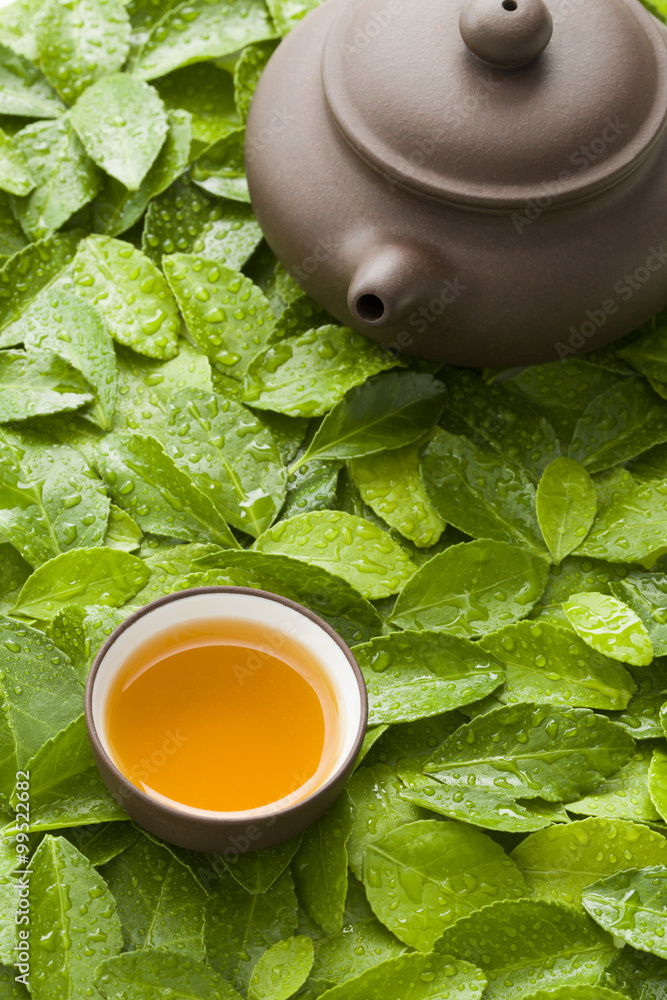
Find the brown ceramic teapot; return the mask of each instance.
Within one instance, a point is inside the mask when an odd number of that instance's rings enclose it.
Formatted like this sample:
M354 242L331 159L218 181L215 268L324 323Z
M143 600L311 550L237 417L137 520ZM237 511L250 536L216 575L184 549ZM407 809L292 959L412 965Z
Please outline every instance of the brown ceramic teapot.
M270 246L292 275L316 301L342 322L397 350L462 366L511 366L555 359L607 344L639 325L667 303L667 50L665 29L635 0L546 0L474 0L326 0L281 43L262 76L250 112L246 142L246 164L253 205Z

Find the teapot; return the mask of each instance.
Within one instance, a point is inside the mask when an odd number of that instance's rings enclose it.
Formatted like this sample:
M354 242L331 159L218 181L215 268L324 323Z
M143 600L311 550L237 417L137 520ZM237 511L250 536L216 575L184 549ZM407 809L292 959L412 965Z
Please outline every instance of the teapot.
M340 321L395 351L453 365L508 367L548 361L605 346L643 323L667 304L667 35L664 27L636 0L330 0L308 14L278 47L261 76L248 118L245 154L251 200L268 243L287 270L316 302Z

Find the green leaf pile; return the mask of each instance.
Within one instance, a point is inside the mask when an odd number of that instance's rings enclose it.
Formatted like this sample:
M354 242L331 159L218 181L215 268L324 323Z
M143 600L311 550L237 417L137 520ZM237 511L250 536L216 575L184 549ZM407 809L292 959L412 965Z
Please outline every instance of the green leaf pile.
M255 86L273 50L318 0L13 0L0 19L0 1000L632 1000L666 1000L667 968L667 317L661 314L613 346L568 360L511 371L466 371L395 355L338 323L303 292L266 245L250 202L243 157L245 126ZM356 768L336 804L298 838L251 854L201 854L163 842L133 824L106 790L94 762L83 715L83 691L91 662L109 634L139 606L176 591L209 584L267 589L299 602L326 620L354 650L369 691L369 727ZM27 793L17 771L30 773L30 829L15 826ZM20 875L29 871L31 920L24 926ZM666 0L647 1L647 7L667 19Z

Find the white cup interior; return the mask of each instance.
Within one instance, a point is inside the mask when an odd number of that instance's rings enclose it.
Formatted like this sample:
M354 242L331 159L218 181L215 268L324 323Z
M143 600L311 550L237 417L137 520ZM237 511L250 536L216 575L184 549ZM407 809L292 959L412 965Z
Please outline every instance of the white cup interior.
M254 809L225 812L196 808L151 792L151 797L187 814L216 819L254 819L285 809L306 798L337 773L352 752L358 734L362 716L362 699L355 674L342 648L320 625L296 609L260 595L228 592L211 592L202 594L185 594L153 609L138 618L115 639L99 664L92 690L92 714L94 725L103 748L112 761L119 766L109 741L107 728L108 700L116 680L134 651L160 634L192 622L201 622L213 626L235 621L258 624L276 636L286 636L303 647L320 669L338 707L339 724L334 735L336 746L331 745L332 734L327 731L325 751L320 767L312 777L287 797Z

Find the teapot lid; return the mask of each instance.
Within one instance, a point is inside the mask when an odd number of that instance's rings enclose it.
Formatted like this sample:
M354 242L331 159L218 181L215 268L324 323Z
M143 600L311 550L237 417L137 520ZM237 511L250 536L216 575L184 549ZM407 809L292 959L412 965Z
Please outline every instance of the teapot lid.
M388 179L436 198L481 208L504 210L521 207L530 199L541 198L548 205L586 197L620 180L642 162L662 133L667 113L667 46L661 25L635 0L549 0L551 12L542 0L349 0L331 26L322 57L322 79L327 102L336 124L350 145Z

